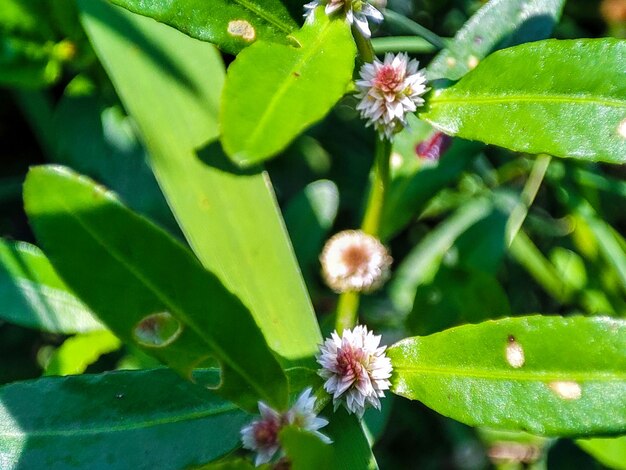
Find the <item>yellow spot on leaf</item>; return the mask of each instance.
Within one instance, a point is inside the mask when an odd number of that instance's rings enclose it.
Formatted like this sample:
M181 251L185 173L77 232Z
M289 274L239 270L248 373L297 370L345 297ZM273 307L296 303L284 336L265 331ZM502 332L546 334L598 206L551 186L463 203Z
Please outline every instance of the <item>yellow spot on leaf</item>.
M563 399L568 400L575 400L580 399L582 395L582 391L581 386L577 382L571 381L557 381L549 383L549 386L553 392Z
M479 59L475 56L474 55L470 55L467 62L468 66L470 69L474 69L478 64L479 63Z
M250 42L254 40L256 36L256 32L254 27L246 20L234 20L229 22L228 27L228 32L230 35L240 37L246 41Z

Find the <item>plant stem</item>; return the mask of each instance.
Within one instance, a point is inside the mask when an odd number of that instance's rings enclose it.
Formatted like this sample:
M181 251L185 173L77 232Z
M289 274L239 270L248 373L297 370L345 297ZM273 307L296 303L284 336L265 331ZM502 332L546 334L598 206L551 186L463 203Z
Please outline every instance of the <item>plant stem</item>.
M521 228L531 206L538 192L551 160L550 155L538 155L531 170L530 174L521 194L521 200L513 210L508 220L506 230L507 243L509 247Z
M423 38L439 49L445 48L446 44L444 40L436 34L426 28L406 17L405 16L388 9L386 9L383 13L386 22L388 22L418 36Z
M363 37L362 33L353 25L352 28L352 34L356 44L359 55L362 61L366 63L370 63L374 61L375 56L371 41L367 38Z
M377 237L380 230L380 224L386 191L389 183L389 169L392 144L387 138L377 140L372 184L368 199L362 226L363 231L373 236ZM338 302L336 316L336 329L339 334L345 329L355 327L357 320L357 315L360 297L358 292L353 291L349 291L341 294Z
M387 37L373 38L371 42L375 53L378 54L382 54L390 52L430 53L435 52L439 50L429 42L420 37L412 36L395 36L391 37Z
M368 201L366 208L362 225L362 231L375 237L379 237L380 224L383 208L385 195L389 182L389 172L390 158L392 146L388 139L385 138L377 140L374 172L373 179Z

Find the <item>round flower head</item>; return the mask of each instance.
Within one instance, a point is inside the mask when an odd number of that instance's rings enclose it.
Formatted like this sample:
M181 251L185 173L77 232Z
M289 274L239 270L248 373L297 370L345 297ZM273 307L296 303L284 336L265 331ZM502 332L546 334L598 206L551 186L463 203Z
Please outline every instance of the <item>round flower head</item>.
M387 280L392 260L386 249L379 240L361 231L351 230L338 233L328 240L320 257L323 277L328 286L338 293L348 291L370 292L377 289Z
M391 360L385 355L385 347L379 347L381 337L369 332L366 327L360 325L351 330L344 330L341 337L335 332L324 342L317 357L317 361L322 367L318 373L326 380L324 387L327 392L333 396L333 403L336 410L342 402L349 412L361 417L369 404L380 410L380 397L384 397L384 390L389 389L392 370Z
M373 63L365 63L360 70L360 79L356 83L358 90L357 96L360 100L356 108L367 121L367 125L374 125L375 129L389 139L406 126L406 115L424 104L423 94L427 91L425 73L417 70L419 64L415 59L410 60L405 52L397 55L387 53L383 62L375 59Z
M256 452L255 465L258 466L268 462L281 450L279 439L279 434L283 426L292 425L312 433L325 443L330 444L331 440L318 430L327 425L328 421L317 416L314 410L316 398L311 395L311 388L307 388L298 398L294 404L287 412L279 413L262 402L259 403L260 418L241 429L243 447Z
M308 22L312 22L314 17L314 12L317 7L321 5L325 5L325 13L329 16L333 14L343 12L349 24L354 24L364 38L369 38L371 33L368 22L368 17L377 23L383 20L383 15L373 6L365 0L315 0L304 5L305 11L305 16Z

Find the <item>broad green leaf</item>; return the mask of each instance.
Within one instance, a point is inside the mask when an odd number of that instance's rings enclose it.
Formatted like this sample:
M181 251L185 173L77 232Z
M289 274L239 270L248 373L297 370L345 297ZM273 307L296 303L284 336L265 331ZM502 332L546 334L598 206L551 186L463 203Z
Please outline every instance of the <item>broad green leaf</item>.
M578 440L576 442L581 448L593 456L598 461L610 468L618 470L626 470L626 436L612 438L602 438Z
M124 114L119 105L111 106L102 95L95 92L83 93L74 92L74 83L70 83L54 111L53 128L56 151L53 161L70 167L76 171L90 176L115 191L132 210L136 211L178 234L178 228L166 201L148 164L148 155L140 140L134 124L129 117Z
M43 253L36 247L24 242L11 242L0 239L0 319L26 327L54 333L71 334L105 329L103 325L97 320L86 306L70 292L65 283L60 279Z
M96 375L73 376L62 378L46 378L8 385L0 388L0 461L3 470L96 468L119 469L160 468L181 469L211 461L225 454L238 445L240 428L250 418L233 404L223 401L202 387L186 382L167 369L144 371L119 372Z
M399 312L407 313L411 310L418 286L434 276L443 257L453 245L456 239L460 236L474 224L488 216L493 209L492 203L485 199L477 199L471 201L459 208L456 212L428 234L420 243L413 248L400 265L396 274L389 285L389 295L394 306Z
M332 468L338 470L351 470L355 469L370 470L377 470L378 466L369 444L361 422L353 415L349 415L342 407L333 413L330 405L326 408L329 414L321 413L330 420L329 425L321 430L326 435L333 441L332 448L333 452L332 459L333 464Z
M584 160L622 163L626 161L626 82L623 78L626 59L626 41L614 39L551 41L550 40L521 45L494 53L457 83L447 88L434 91L420 117L445 133L529 153L541 153Z
M339 203L339 196L337 186L330 180L320 180L310 184L290 201L284 212L285 223L291 239L297 259L306 279L311 278L314 271L319 270L319 263L318 259L323 243L335 220Z
M401 396L420 401L441 414L473 426L486 426L498 429L521 430L540 435L557 436L586 436L622 433L626 430L626 408L618 404L626 403L626 321L607 318L531 316L505 319L458 327L431 336L407 338L389 348L388 353L393 365L392 390Z
M194 38L213 43L226 52L234 54L257 40L264 40L287 43L286 36L298 27L280 0L213 0L209 2L202 0L152 0L148 2L141 0L110 0L116 4L136 13L150 17L175 28Z
M110 6L99 0L79 1L82 21L101 61L108 72L127 110L138 125L151 157L151 165L189 243L202 263L248 306L272 349L285 358L292 360L313 356L321 337L312 307L303 284L266 172L239 172L228 161L217 144L206 144L217 137L217 106L223 81L223 64L214 46L191 39L166 26Z
M112 193L62 167L45 166L30 169L24 188L25 208L36 236L62 277L80 297L121 340L141 347L189 377L192 370L210 355L219 361L222 368L222 393L247 406L252 406L259 398L279 408L287 402L286 378L247 309L214 275L203 268L188 250L160 229L124 207Z
M250 166L268 159L282 150L301 132L324 117L347 90L352 78L356 48L348 24L342 19L329 20L322 11L318 11L312 24L306 23L301 30L291 35L296 45L285 45L260 41L242 52L229 67L222 99L221 116L222 141L225 151L240 166ZM257 73L262 65L263 74Z
M294 470L316 470L326 468L332 468L332 457L333 453L332 445L322 442L318 437L311 433L293 426L288 426L281 430L279 439L291 465L290 468Z
M548 38L559 18L565 0L492 0L487 3L471 18L448 44L447 48L441 51L428 66L429 79L445 77L456 81L476 66L478 62L494 50L519 44Z
M89 333L78 335L68 339L58 348L53 353L45 369L45 375L49 376L60 375L72 375L84 373L88 366L97 361L102 355L115 351L121 347L121 342L117 337L108 331L97 331Z

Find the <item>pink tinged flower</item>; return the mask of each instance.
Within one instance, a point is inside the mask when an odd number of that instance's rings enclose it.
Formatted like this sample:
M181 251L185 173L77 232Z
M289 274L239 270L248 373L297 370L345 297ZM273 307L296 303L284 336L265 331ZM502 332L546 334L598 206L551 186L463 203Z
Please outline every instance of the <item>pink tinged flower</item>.
M384 390L388 390L391 384L389 380L392 372L391 360L385 354L386 347L379 347L381 337L375 335L364 326L360 325L351 330L344 330L341 337L335 331L323 344L317 357L317 362L323 367L318 371L319 375L325 379L324 387L327 392L332 395L335 410L343 403L349 413L355 413L360 419L369 405L380 409L380 398L384 396Z
M256 466L269 462L280 449L280 445L278 439L279 432L283 424L283 420L280 414L262 402L259 402L259 409L261 417L242 429L241 432L243 447L257 453L255 461Z
M243 447L252 451L256 452L255 465L258 466L271 461L277 453L282 452L279 440L279 434L284 425L293 425L312 433L325 443L329 444L333 442L318 430L328 424L327 420L317 416L314 410L316 399L311 394L311 388L307 388L298 398L292 407L286 413L280 413L274 410L263 402L259 402L260 418L241 429Z
M329 239L324 247L320 259L324 279L328 286L338 293L349 291L370 292L382 286L389 276L392 259L384 245L377 238L356 230L341 231Z
M442 155L448 150L452 143L452 138L441 132L437 131L427 139L418 143L415 149L417 156L421 159L435 161L439 160Z
M430 89L426 87L427 80L424 72L418 69L419 63L413 59L409 60L408 56L405 52L397 55L387 53L383 62L377 59L372 63L364 64L360 71L360 79L356 83L358 91L357 96L360 100L356 108L367 121L367 125L373 125L377 131L390 139L407 125L406 115L416 111L418 107L424 104L422 96Z
M315 0L304 5L305 11L304 15L308 22L312 22L314 18L314 12L317 7L321 5L325 5L325 13L329 16L343 12L348 23L355 26L365 38L369 38L371 34L368 22L368 18L375 22L380 22L384 19L382 13L365 0Z

